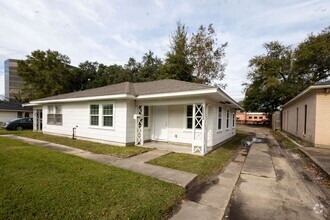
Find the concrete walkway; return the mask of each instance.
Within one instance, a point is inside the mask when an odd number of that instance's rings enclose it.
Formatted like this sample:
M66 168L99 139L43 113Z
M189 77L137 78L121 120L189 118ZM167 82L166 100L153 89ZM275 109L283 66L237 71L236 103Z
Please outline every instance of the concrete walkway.
M168 182L176 184L185 188L196 178L197 174L190 173L186 172L163 167L149 164L146 164L145 162L170 153L170 151L159 150L155 150L151 151L132 157L124 159L118 158L113 156L94 153L88 151L53 143L29 138L12 135L1 135L1 136L21 141L32 145L45 147L49 149L55 150L60 152L77 156L87 159L95 161L101 163L115 166L124 169L129 170L149 176Z
M293 168L286 157L286 153L280 147L267 128L261 128L256 132L260 132L258 136L266 139L266 143L254 143L251 147L240 176L230 201L229 208L227 215L227 219L243 220L257 219L326 219L326 209L322 202L326 198L321 190L302 178Z
M184 201L177 209L174 214L169 218L173 220L178 220L187 219L192 220L196 219L201 220L222 219L224 215L229 201L233 190L238 178L244 162L247 152L247 148L242 148L235 160L230 163L220 175L216 176L211 180L213 184L209 187L198 197L193 199L193 201L189 200Z

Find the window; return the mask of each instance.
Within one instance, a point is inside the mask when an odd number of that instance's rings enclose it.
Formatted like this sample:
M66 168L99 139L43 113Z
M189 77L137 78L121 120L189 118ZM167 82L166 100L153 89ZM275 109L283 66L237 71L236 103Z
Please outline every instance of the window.
M222 128L222 107L218 107L218 130L221 130Z
M192 105L188 105L187 108L186 117L187 119L186 124L186 128L188 129L192 129L193 123L193 107Z
M287 111L287 122L286 120L287 124L287 130L289 130L289 111Z
M203 105L195 105L195 128L197 129L201 129L202 127L202 112L201 112L203 107L201 106ZM186 128L188 129L192 129L193 127L193 105L187 105L186 120Z
M247 117L250 119L252 119L252 116Z
M254 119L258 119L258 117L256 116L254 116Z
M305 105L304 108L304 134L308 133L307 132L307 105Z
M227 114L225 115L227 115L226 120L226 128L229 128L229 119L230 115L229 110L227 110Z
M17 118L22 118L22 112L17 112Z
M299 108L297 108L296 111L297 111L296 124L296 133L298 133L299 121Z
M108 105L103 105L103 126L108 127L113 127L113 105L111 104L106 104ZM97 115L96 117L98 117Z
M48 108L47 120L47 124L58 125L62 125L62 109L61 105L49 105Z
M232 126L234 129L235 125L235 120L236 116L235 118L235 112L233 112L232 115Z
M144 127L147 128L149 127L149 106L144 106Z
M29 113L27 112L25 112L24 117L29 117Z
M263 119L263 117L261 116L259 116L259 119Z
M94 126L98 126L99 124L99 105L90 105L90 125Z

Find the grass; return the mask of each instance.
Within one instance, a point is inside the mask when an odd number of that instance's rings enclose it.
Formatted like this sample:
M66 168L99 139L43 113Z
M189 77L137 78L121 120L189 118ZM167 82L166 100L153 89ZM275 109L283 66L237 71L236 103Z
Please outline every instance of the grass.
M227 142L217 149L210 153L204 156L198 156L186 154L172 153L163 156L150 161L148 163L185 171L198 174L198 180L204 180L213 175L217 173L229 162L240 147L242 143L242 139L248 137L248 134L238 131L237 132L236 136Z
M272 131L272 134L277 141L280 145L282 148L289 149L297 148L297 145L294 143L280 132L278 131Z
M165 218L168 212L182 197L184 193L184 188L149 177L110 166L43 148L30 145L0 136L0 219L161 219Z
M14 134L20 136L41 140L48 141L54 143L60 144L85 150L96 153L102 154L111 155L121 158L125 158L129 157L149 151L154 149L142 147L130 146L122 147L99 143L95 142L79 140L75 140L71 139L72 138L44 134L39 132L27 131L12 131L4 129L0 129L0 135L5 134Z

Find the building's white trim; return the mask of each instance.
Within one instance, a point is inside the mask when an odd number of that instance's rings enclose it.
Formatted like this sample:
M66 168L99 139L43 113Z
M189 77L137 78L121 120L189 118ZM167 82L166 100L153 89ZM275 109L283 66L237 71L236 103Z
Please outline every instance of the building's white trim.
M32 105L30 104L38 105L38 104L57 103L75 102L88 101L97 101L101 100L118 99L135 99L135 97L134 95L126 94L119 94L115 95L97 96L84 97L78 98L72 98L62 99L52 100L36 101L32 101L29 103L23 105L30 106Z
M225 98L226 98L227 102L228 101L239 109L242 110L244 110L241 106L228 95L221 89L219 87L217 90L218 94L219 94Z
M137 96L136 100L137 99L143 99L158 98L169 97L184 96L195 95L204 94L215 93L217 92L217 88L211 88L209 89L194 90L188 91L177 92L165 93L155 94L143 95Z
M312 90L323 89L330 89L330 85L315 85L311 86L306 89L295 97L283 105L282 107L286 107L287 106L291 103L298 99Z

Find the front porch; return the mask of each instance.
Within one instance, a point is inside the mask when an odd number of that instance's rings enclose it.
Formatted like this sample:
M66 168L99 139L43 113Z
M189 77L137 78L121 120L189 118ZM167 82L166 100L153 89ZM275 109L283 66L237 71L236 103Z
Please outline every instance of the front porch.
M177 153L192 154L195 154L193 153L192 153L192 149L191 145L187 144L181 144L168 142L150 141L145 143L144 144L142 147L152 148L156 148L156 149L169 151ZM207 148L207 154L210 150L211 152L211 148Z
M187 100L187 104L177 104L177 101L159 103L150 101L136 104L136 114L134 115L135 123L135 145L140 146L152 147L165 150L181 153L205 155L208 152L207 147L207 139L208 129L207 125L208 115L208 104L203 100L197 103Z

